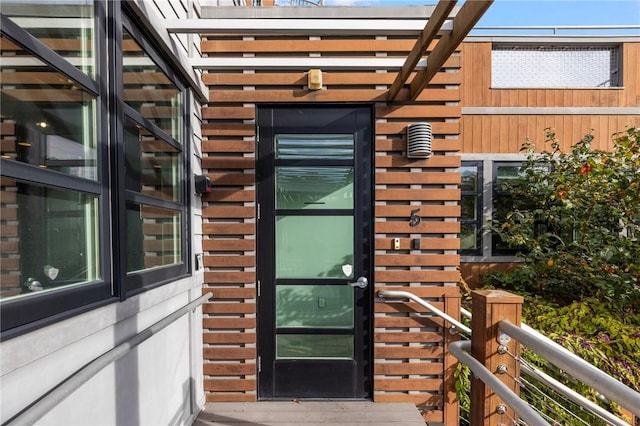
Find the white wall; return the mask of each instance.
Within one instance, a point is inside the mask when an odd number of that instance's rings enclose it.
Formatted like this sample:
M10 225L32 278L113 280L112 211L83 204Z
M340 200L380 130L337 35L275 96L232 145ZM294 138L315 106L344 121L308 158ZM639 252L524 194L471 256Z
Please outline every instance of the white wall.
M201 360L201 309L190 312L100 372L45 416L38 424L57 425L99 425L103 424L138 425L173 425L190 424L203 402ZM181 280L138 295L120 303L111 304L7 341L0 346L0 387L2 400L0 418L4 422L85 364L200 296L202 276L198 274L191 278Z

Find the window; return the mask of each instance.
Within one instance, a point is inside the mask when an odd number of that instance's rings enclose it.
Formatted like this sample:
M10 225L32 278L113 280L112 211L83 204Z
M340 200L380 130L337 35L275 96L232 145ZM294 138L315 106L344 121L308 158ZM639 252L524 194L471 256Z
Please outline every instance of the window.
M544 45L493 45L492 52L492 88L580 88L617 87L621 86L619 46L615 46Z
M466 155L459 169L461 176L461 232L460 237L461 241L460 254L468 258L475 257L487 258L492 257L494 261L513 261L517 250L503 245L498 236L490 232L487 228L490 220L500 220L511 210L513 202L512 197L508 189L508 183L520 177L520 168L524 157L519 155L511 155L507 154L500 156L506 161L497 161L482 155Z
M482 207L483 187L482 183L483 169L482 162L478 161L474 162L464 162L460 168L461 178L461 254L466 255L482 255Z
M493 220L500 222L505 219L507 214L511 211L513 204L513 198L508 188L509 183L521 177L520 172L520 167L521 163L515 163L497 162L493 164ZM516 255L517 249L506 246L496 234L492 234L492 244L491 255L495 256L502 255Z
M0 312L3 339L96 306L121 299L188 274L187 209L188 144L184 144L186 105L186 89L151 43L117 6L105 11L91 0L78 0L69 5L2 2L2 20L0 100L2 104L0 151L0 209ZM106 29L96 22L111 22L113 27ZM122 34L117 42L106 34ZM111 47L117 54L107 54Z

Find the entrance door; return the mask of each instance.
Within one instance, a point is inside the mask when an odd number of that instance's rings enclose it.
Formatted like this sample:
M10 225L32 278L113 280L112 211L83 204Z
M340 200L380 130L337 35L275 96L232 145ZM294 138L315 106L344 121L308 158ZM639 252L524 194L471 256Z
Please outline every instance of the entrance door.
M328 106L271 106L257 108L258 154L257 187L259 208L258 233L258 347L259 361L258 388L259 398L366 398L370 396L371 380L371 261L371 183L372 108L366 107Z

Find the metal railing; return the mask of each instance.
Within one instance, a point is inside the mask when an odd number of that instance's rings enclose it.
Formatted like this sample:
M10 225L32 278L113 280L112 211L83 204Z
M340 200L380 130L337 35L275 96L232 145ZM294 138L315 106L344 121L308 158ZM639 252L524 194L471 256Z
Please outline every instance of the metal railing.
M2 426L18 426L33 425L45 415L104 368L124 356L133 349L171 324L188 312L195 309L213 296L210 291L204 295L184 306L147 328L143 330L87 364L44 394L43 396L32 403L6 422Z
M606 397L626 408L635 415L640 416L640 394L613 378L525 324L518 327L507 321L501 321L498 326L501 332L513 338L532 351L597 391ZM480 362L469 353L471 341L460 341L449 344L450 352L461 362L469 367L473 373L497 394L529 425L548 425L547 421L530 405L511 390ZM626 422L539 370L521 362L521 367L524 373L534 378L608 424L616 426L629 426ZM404 291L388 291L380 290L377 295L383 299L412 300L453 325L449 331L459 330L469 336L473 333L471 329L414 294ZM462 307L460 311L462 316L471 319L472 313Z

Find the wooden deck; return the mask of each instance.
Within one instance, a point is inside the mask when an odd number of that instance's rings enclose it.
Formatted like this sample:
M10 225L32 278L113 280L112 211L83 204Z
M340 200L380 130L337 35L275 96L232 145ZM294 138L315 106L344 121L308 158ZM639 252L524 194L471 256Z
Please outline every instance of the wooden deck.
M207 403L195 422L192 426L226 426L243 425L266 426L299 426L329 425L344 426L372 425L417 426L425 426L425 422L413 404L409 403L376 403L368 401L266 401L249 403Z

